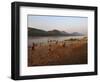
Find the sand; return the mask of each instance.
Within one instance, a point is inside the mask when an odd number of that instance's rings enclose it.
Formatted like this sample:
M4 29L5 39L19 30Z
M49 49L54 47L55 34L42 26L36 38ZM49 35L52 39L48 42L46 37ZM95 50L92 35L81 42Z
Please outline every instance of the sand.
M50 42L47 44L36 45L32 51L32 48L28 48L28 66L39 66L54 65L66 65L81 64L85 64L89 63L87 61L88 57L87 59L88 56L87 51L87 38L82 38L84 39L72 40L68 40L60 42L54 43L55 42Z

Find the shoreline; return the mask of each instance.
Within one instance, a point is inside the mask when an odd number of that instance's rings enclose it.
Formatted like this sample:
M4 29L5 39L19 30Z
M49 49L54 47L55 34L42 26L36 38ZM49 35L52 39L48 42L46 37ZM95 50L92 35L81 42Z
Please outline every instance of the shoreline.
M31 66L39 66L54 65L64 65L79 64L85 64L89 63L87 61L87 56L88 58L87 53L87 38L85 37L86 38L78 39L72 39L65 41L54 43L49 42L48 44L44 45L40 45L34 46L36 47L32 50L31 48L28 48L28 64L29 68Z

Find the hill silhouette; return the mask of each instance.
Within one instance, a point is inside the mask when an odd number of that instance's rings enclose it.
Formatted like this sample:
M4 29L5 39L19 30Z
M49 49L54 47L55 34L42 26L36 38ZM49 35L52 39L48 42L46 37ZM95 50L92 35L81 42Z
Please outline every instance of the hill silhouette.
M64 31L60 31L55 29L50 31L47 31L43 30L30 27L28 27L28 36L82 36L84 34L76 32L70 33Z

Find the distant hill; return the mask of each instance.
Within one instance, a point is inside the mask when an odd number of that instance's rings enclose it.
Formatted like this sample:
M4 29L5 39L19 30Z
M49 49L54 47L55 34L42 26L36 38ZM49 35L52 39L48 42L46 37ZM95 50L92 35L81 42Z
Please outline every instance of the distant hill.
M62 33L60 31L56 30L50 30L52 31L48 31L48 34L53 36L53 35L57 36L58 35L62 35Z
M43 30L32 28L29 27L28 30L28 35L31 36L46 36L47 34L47 32Z
M78 36L82 36L83 34L82 33L74 32L72 33L71 34L71 35Z
M69 33L68 33L64 31L60 31L55 29L50 31L46 31L39 29L28 27L28 36L82 36L83 34L77 32Z

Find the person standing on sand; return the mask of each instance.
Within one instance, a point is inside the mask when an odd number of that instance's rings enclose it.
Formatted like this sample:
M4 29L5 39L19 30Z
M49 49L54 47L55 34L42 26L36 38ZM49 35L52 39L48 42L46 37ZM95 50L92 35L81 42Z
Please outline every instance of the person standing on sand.
M33 42L32 46L32 50L35 50L35 43Z
M62 44L62 47L65 47L66 45L64 41Z

